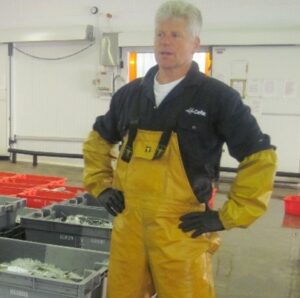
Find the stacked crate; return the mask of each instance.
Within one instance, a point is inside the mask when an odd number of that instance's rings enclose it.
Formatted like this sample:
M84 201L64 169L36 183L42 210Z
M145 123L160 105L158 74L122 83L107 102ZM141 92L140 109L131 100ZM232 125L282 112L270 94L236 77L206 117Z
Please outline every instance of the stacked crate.
M76 187L65 186L66 178L62 177L49 176L22 174L4 172L0 172L0 195L10 196L15 197L23 198L27 200L27 207L34 208L40 208L56 203L60 202L64 200L73 198L80 194L84 192L84 188Z
M7 297L20 296L38 298L76 297L81 298L94 298L105 297L105 290L103 286L107 273L109 244L111 235L111 227L97 227L84 225L80 222L72 224L60 222L60 218L70 215L84 215L106 220L110 217L103 208L99 208L84 206L72 206L62 203L67 200L79 198L85 193L84 188L65 186L66 178L58 177L0 172L0 238L1 254L6 257L1 258L0 263L20 258L27 258L53 265L62 265L62 269L74 272L81 271L84 278L81 282L68 282L50 278L38 277L17 272L2 272L5 266L0 267L0 291ZM75 264L78 260L80 264Z

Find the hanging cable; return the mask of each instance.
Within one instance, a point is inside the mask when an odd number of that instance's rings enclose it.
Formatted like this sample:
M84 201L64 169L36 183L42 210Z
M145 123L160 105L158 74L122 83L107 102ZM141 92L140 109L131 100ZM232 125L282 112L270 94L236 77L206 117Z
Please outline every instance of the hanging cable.
M86 50L94 45L95 45L95 41L84 48L74 53L67 55L53 58L45 57L36 56L26 52L16 47L14 47L15 50L25 55L35 59L42 60L60 60L64 59L69 58L78 54Z

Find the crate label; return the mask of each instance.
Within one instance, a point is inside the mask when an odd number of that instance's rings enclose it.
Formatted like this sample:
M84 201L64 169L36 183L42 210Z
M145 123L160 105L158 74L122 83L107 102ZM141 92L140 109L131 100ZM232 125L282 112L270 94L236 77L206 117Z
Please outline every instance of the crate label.
M10 289L10 295L13 296L23 297L27 298L29 297L28 292L20 290L14 289Z
M90 238L89 241L89 243L99 245L103 245L107 243L107 240L96 238Z
M81 245L91 243L89 244L94 244L99 246L99 245L101 246L106 244L107 242L107 240L96 238L85 238L81 237L79 238Z
M96 244L102 244L102 242L103 240L95 238L91 238L90 241L91 243Z
M74 236L70 235L62 234L59 235L60 240L74 241L72 240L74 240Z

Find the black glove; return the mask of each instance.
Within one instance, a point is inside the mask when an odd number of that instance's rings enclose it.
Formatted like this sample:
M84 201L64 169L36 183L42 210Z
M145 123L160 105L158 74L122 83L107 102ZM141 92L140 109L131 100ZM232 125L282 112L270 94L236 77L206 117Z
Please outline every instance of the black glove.
M122 192L115 189L109 188L108 188L102 192L98 197L98 198L107 211L112 215L115 216L123 211L125 207L125 203L123 194Z
M209 209L204 212L192 212L184 215L179 219L183 222L179 224L179 228L183 230L181 231L188 232L194 230L195 230L192 235L193 239L194 238L204 233L224 230L224 227L219 217L219 215L217 211L211 210Z

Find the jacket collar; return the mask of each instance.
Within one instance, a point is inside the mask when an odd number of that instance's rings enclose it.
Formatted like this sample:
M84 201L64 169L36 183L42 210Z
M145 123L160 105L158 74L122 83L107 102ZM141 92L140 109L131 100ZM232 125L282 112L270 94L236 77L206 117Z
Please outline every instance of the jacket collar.
M183 92L185 88L190 87L203 85L202 84L204 81L206 76L202 73L199 70L199 68L197 63L193 61L191 66L188 72L183 80L175 87L176 91L177 94ZM144 92L147 97L155 99L154 98L154 93L153 89L154 81L155 76L158 71L158 65L155 65L147 72L144 78L142 83Z

